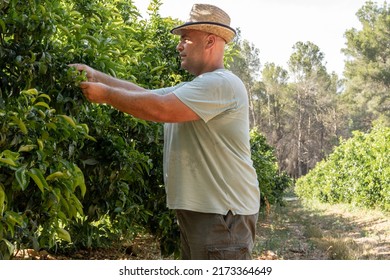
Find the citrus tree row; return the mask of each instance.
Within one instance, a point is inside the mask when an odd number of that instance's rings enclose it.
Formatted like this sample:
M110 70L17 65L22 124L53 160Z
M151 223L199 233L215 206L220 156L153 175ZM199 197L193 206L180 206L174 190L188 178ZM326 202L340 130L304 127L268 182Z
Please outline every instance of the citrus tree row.
M365 133L356 131L352 138L343 141L326 160L322 161L312 170L305 176L298 179L296 183L296 190L299 196L305 199L317 199L323 202L336 203L348 203L362 207L380 209L386 211L390 211L390 160L389 156L390 144L390 128L385 126L381 123L377 123L370 133Z

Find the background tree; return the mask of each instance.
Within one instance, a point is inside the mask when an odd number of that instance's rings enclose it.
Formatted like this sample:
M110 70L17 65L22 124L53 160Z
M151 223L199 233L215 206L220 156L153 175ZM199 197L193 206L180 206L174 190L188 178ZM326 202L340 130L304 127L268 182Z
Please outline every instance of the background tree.
M260 91L258 103L263 109L256 112L260 115L260 118L264 120L261 129L272 146L276 148L276 152L279 160L280 167L284 170L286 170L284 165L287 156L290 150L289 147L289 139L286 135L287 131L285 130L288 117L286 114L289 100L288 99L288 78L289 80L288 72L281 67L277 66L273 63L267 63L264 67L261 73L262 80L261 84L263 89ZM285 160L280 160L284 158Z
M347 40L346 47L343 51L348 57L345 66L346 88L344 97L345 99L345 104L349 104L348 109L350 113L349 120L349 126L350 130L360 129L366 131L372 126L372 121L379 118L383 120L388 126L390 123L390 51L389 45L390 27L390 8L386 2L381 6L373 2L369 1L356 14L362 25L362 29L358 30L354 28L346 31L345 35Z
M289 172L295 177L299 177L303 175L319 161L325 156L328 146L326 143L332 142L336 134L332 124L335 120L335 107L336 89L335 82L337 78L332 76L327 73L323 60L324 56L316 45L310 42L305 43L299 42L292 47L295 51L291 56L289 62L290 72L293 80L290 86L290 107L288 108L290 120L289 124L290 138L293 145L289 153L294 157L289 159L291 163Z
M261 109L260 107L256 106L258 98L259 90L259 84L258 79L261 63L260 65L259 50L252 44L246 40L241 41L239 29L238 31L238 35L235 41L235 45L233 46L234 52L234 57L232 61L229 65L229 69L241 78L245 85L247 89L250 106L250 119L251 127L256 127L261 126L262 119L261 118L259 112Z

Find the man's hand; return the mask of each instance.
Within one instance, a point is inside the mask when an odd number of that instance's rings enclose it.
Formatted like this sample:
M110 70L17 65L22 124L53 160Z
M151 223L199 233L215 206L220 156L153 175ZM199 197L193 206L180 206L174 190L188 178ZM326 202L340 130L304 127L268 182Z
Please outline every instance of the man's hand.
M69 66L74 68L78 71L86 73L87 82L81 82L80 87L84 95L90 102L102 104L107 102L107 98L109 90L108 86L104 84L99 82L97 73L98 71L87 65L83 64L70 64Z
M71 64L68 66L72 67L77 68L75 69L81 72L84 71L86 72L86 76L88 80L88 82L98 82L97 75L96 76L97 71L91 67L88 66L84 64Z
M80 82L80 87L84 95L90 102L97 103L101 104L108 103L108 97L110 93L109 90L111 89L106 85L101 83L93 82L82 82L81 84Z

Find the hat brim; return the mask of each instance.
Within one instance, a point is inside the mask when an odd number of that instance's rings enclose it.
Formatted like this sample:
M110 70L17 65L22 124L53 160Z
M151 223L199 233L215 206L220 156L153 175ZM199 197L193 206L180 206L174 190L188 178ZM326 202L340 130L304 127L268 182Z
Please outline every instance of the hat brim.
M181 31L184 30L196 30L211 33L216 35L222 38L228 43L232 41L236 34L236 31L232 28L228 26L221 24L210 22L188 22L184 24L172 29L170 32L173 34L177 35L181 35Z

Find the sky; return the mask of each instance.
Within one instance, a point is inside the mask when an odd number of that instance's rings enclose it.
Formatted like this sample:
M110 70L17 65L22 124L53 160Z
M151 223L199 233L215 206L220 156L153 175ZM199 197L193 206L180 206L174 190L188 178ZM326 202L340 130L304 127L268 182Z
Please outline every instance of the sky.
M231 19L231 27L241 29L242 38L252 43L259 49L261 66L267 63L274 63L288 70L287 63L293 51L293 45L299 41L305 42L309 41L317 45L324 54L324 62L329 73L335 71L341 78L344 68L345 57L340 50L346 46L345 32L352 28L361 29L361 25L355 13L365 4L366 0L162 0L162 5L159 13L164 17L169 16L184 21L188 19L191 8L194 3L202 3L216 5L228 13ZM149 0L133 0L136 6L142 14L146 14L147 7L150 2ZM384 1L375 1L382 6Z

